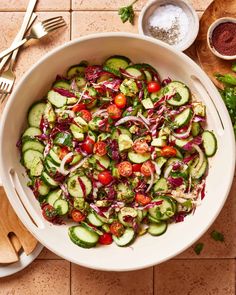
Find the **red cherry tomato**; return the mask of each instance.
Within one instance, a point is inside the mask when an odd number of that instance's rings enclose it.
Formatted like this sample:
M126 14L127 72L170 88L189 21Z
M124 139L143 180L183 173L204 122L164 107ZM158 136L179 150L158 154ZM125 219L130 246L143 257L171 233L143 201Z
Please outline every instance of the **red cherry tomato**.
M146 153L149 149L149 147L147 143L144 139L137 139L134 143L133 148L135 152L141 154Z
M176 149L174 147L170 146L164 146L161 150L161 156L166 157L175 157L177 153Z
M78 222L79 222L83 221L86 217L82 212L76 209L73 209L71 214L73 221Z
M94 145L94 141L89 137L87 136L83 143L81 145L82 150L88 154L92 154L93 152Z
M49 205L45 205L42 209L42 214L44 218L48 221L51 221L56 217L57 213L54 207L48 204Z
M131 163L127 161L124 161L118 164L118 171L121 176L127 177L131 176L133 171L132 170L132 165Z
M110 172L106 170L104 171L103 171L98 174L98 178L99 182L100 182L104 185L108 185L113 179L113 178Z
M154 163L153 165L151 161L147 161L143 163L141 167L141 173L145 176L150 176L152 171L153 173L155 169Z
M115 119L119 119L121 117L122 113L122 111L114 104L110 104L112 105L108 106L107 110L108 114L110 117L110 118Z
M90 111L83 109L85 110L81 110L79 113L79 114L83 120L84 119L86 122L90 122L88 121L92 120L92 116Z
M86 109L86 105L84 103L80 103L76 105L72 108L72 111L76 113L82 110Z
M102 156L106 155L107 151L106 143L101 141L100 141L96 143L95 143L93 151L94 153L100 156Z
M65 147L61 147L59 153L59 158L62 160L69 152L69 151L68 147L64 146ZM73 157L71 157L67 159L66 163L70 163L72 161Z
M126 106L127 100L124 94L120 93L121 94L116 95L114 99L115 104L118 108L122 109Z
M148 92L151 93L159 91L161 88L160 84L154 81L152 81L148 83L147 88Z
M137 193L135 196L135 201L139 204L143 206L144 206L150 203L151 201L151 197L148 196L140 193Z
M107 233L104 233L103 235L99 237L99 243L103 245L108 245L112 243L113 241L111 234Z
M111 234L116 235L114 236L121 237L119 236L123 235L124 231L125 230L123 225L119 222L118 221L114 221L110 226L110 230Z
M141 170L141 168L142 164L133 164L132 167L133 172L140 172Z

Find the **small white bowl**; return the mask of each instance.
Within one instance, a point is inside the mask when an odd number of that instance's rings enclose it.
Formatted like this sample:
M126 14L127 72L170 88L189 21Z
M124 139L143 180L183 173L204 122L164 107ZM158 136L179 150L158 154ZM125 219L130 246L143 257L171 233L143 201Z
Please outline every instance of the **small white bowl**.
M193 7L187 2L184 0L154 0L149 2L143 7L143 8L140 14L138 22L138 29L140 34L149 36L155 39L150 33L148 29L148 20L149 18L158 7L165 5L169 5L169 4L177 6L183 9L183 10L186 14L189 20L189 29L187 35L183 40L178 43L174 45L169 45L180 51L183 51L187 49L193 43L197 36L199 29L199 19L197 14Z
M212 43L212 34L214 30L219 24L228 22L235 23L236 23L236 18L226 17L222 17L224 18L220 18L213 22L209 28L207 34L207 43L209 48L214 55L225 60L232 60L236 59L236 55L224 55L218 52L214 47Z

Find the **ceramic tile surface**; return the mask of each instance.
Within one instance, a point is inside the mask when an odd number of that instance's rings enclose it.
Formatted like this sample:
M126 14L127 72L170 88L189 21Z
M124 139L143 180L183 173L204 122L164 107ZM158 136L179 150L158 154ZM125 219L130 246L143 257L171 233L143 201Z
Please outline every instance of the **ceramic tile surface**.
M71 9L70 8L70 0L39 0L37 1L36 10L38 11L42 10L44 11L51 10L49 11L59 10L63 11ZM0 3L0 11L25 11L28 4L29 0L1 0Z

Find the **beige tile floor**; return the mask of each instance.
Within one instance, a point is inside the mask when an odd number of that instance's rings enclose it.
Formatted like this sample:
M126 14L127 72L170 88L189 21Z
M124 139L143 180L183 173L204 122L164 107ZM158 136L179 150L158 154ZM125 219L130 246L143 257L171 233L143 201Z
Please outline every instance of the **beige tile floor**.
M208 231L199 241L204 243L204 248L200 256L196 255L192 247L170 261L155 267L139 271L127 273L110 273L91 270L71 264L45 249L41 253L37 260L19 274L0 280L0 295L32 295L36 294L67 295L101 294L124 295L132 294L139 295L150 294L161 295L232 295L236 294L235 289L236 227L236 180L235 180L228 199L221 213ZM59 14L64 16L68 25L61 33L40 41L36 41L21 52L16 66L17 80L37 60L51 49L72 39L80 36L96 32L113 31L120 31L137 32L137 20L135 26L128 24L122 25L116 11L120 6L131 2L127 0L39 0L37 8L39 19L42 19ZM14 37L21 23L28 0L0 0L0 51L9 45ZM200 16L211 0L190 0ZM225 236L225 243L212 241L210 234L213 229L223 232ZM147 1L139 0L135 7L137 13ZM195 52L191 49L190 53Z

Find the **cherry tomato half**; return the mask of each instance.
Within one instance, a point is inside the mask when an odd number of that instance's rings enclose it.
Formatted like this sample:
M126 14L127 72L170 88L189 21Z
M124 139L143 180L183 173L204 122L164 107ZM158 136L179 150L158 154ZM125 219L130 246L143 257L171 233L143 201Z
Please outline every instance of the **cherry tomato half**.
M93 152L98 155L101 156L102 156L106 155L107 151L106 144L105 142L99 141L100 142L96 142L94 146Z
M145 176L150 176L152 171L153 173L155 169L154 163L153 165L151 161L147 161L143 163L141 167L141 173Z
M141 168L142 164L133 164L132 167L133 172L140 172L141 170Z
M108 233L105 233L99 237L99 243L103 245L108 245L112 243L113 242L112 235Z
M121 117L122 113L122 111L114 104L110 104L112 105L108 106L107 110L108 114L110 117L110 118L115 119L119 119Z
M149 149L149 147L147 143L144 139L137 139L134 143L133 148L135 152L141 154L146 153Z
M79 114L81 117L83 119L87 122L89 122L92 118L91 112L87 110L83 109L85 110L81 110L79 113Z
M139 193L138 192L135 196L135 201L139 204L143 206L144 206L150 203L151 202L151 198L149 196Z
M69 151L68 147L64 146L65 147L61 147L59 153L59 158L62 160L69 152ZM70 163L72 161L73 157L71 157L67 159L66 163Z
M72 111L76 113L82 110L86 109L86 105L84 103L80 103L76 105L72 108Z
M171 146L164 146L161 150L161 156L166 157L172 157L176 156L177 152L175 148Z
M44 218L48 221L52 221L55 217L57 214L57 213L54 207L48 204L49 205L45 205L42 209L42 214Z
M133 171L132 170L132 165L131 163L127 161L124 161L118 164L118 171L121 176L127 177L131 176Z
M114 100L115 104L118 108L122 109L126 106L127 100L124 94L120 93L119 94L115 96Z
M147 88L147 89L149 93L153 93L159 91L161 87L160 84L154 81L152 81L148 83Z
M104 185L108 185L113 179L113 178L110 172L105 170L106 171L103 171L98 174L98 178L99 182L100 182Z
M123 235L124 231L125 230L123 225L119 222L118 221L114 221L110 226L110 230L111 234L116 235L114 236L121 237L119 236Z
M71 213L71 214L73 221L78 222L79 222L83 221L86 217L82 212L76 209L73 209Z
M81 145L82 150L88 154L92 154L93 152L94 145L94 141L89 137L87 136L83 143Z

